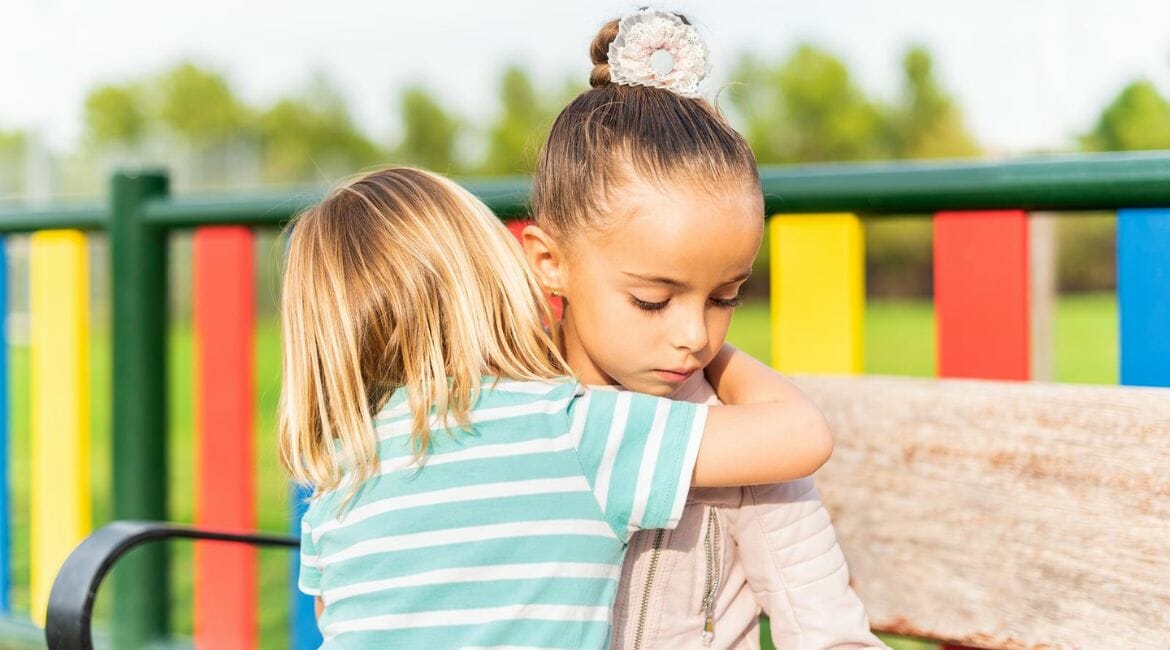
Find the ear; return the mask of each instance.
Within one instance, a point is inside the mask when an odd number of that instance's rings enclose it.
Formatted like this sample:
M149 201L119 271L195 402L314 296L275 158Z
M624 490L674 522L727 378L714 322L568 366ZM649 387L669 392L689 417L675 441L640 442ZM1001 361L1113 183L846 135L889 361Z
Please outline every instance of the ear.
M528 225L521 231L521 240L527 263L533 271L542 287L550 294L563 296L566 291L568 268L560 248L552 237L537 225Z

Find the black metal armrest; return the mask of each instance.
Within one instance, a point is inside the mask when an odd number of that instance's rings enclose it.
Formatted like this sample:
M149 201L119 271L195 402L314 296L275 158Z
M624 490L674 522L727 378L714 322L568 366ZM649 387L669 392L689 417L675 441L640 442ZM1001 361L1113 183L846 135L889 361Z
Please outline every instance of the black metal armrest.
M129 550L143 543L171 539L185 539L235 542L261 546L280 546L294 548L299 547L299 540L293 536L272 534L241 534L209 530L163 522L143 521L116 521L105 526L91 534L70 553L54 580L49 599L45 630L46 641L50 650L92 650L91 621L93 607L98 587L114 563Z

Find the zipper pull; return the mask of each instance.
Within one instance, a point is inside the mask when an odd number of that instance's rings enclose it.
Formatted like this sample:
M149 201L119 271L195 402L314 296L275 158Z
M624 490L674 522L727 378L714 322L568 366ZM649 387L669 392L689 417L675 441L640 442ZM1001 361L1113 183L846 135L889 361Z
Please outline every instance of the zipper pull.
M712 644L714 636L713 630L714 628L713 617L709 612L705 618L704 628L702 634L702 642L704 647L708 647Z

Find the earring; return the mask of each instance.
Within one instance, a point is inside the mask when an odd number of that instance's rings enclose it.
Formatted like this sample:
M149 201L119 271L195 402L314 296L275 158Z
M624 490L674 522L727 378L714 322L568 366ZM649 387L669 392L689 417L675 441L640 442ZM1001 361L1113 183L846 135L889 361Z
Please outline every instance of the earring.
M551 289L549 294L553 297L558 297L560 296L560 292L556 289Z

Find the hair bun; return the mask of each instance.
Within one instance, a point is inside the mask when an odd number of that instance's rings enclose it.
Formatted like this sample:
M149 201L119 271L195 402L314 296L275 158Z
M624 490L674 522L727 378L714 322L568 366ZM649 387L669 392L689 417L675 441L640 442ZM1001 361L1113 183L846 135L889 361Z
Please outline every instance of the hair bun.
M600 88L611 84L611 76L608 58L610 46L618 35L620 20L614 18L603 25L592 42L590 49L591 60L594 65L589 80L591 87Z

